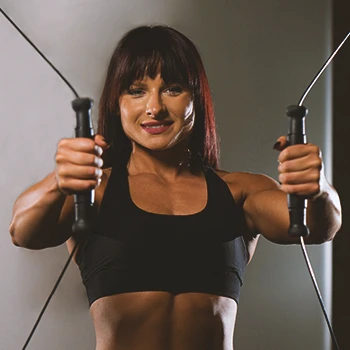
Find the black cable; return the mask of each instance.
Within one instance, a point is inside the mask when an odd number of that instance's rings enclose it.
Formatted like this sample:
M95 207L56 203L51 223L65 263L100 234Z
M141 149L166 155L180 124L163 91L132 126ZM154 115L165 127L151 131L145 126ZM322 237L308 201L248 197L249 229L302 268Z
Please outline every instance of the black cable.
M300 239L302 251L309 271L315 290L322 309L329 330L334 344L336 348L336 350L340 350L339 346L336 339L331 323L328 316L318 285L308 256L304 242L303 238L301 235Z
M22 349L23 350L25 350L31 339L43 315L47 307L57 288L60 282L70 263L78 245L77 243L76 243L64 267L52 290L37 319Z
M79 96L75 89L73 87L69 82L60 72L49 60L36 46L23 32L12 20L0 7L0 11L7 19L17 30L24 38L37 52L51 67L61 78L68 86L72 91L77 98L79 98Z
M53 288L36 321L22 349L22 350L26 349L40 321L49 303L57 289L62 278L68 267L77 248L78 244L76 243L62 271ZM5 17L17 30L24 38L37 52L50 66L62 79L71 90L76 97L76 98L80 98L78 94L71 84L69 82L60 72L49 60L23 32L12 20L0 7L0 11Z

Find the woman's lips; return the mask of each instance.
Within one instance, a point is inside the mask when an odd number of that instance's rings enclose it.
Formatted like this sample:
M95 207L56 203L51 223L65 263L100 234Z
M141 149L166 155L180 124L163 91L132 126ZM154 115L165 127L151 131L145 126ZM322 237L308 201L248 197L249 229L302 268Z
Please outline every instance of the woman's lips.
M148 133L153 134L159 134L163 133L169 129L173 123L149 123L147 124L141 124L142 129Z

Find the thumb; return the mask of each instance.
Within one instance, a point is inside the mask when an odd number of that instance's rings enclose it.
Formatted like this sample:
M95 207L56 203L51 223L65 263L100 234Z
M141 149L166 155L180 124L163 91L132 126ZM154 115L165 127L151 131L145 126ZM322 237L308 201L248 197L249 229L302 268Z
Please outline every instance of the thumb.
M275 144L273 145L273 149L278 150L276 151L281 151L285 149L288 145L287 137L285 136L280 136L277 140Z

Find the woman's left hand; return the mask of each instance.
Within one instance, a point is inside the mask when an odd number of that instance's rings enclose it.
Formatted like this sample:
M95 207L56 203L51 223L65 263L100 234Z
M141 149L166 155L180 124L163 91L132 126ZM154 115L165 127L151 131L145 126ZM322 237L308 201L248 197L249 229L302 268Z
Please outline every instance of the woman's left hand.
M325 181L323 170L323 164L321 152L319 147L311 143L294 145L288 146L287 139L285 136L280 136L273 148L280 151L278 159L279 164L278 166L279 176L278 178L281 184L280 189L286 193L303 196L309 199L314 199L322 193L322 182Z

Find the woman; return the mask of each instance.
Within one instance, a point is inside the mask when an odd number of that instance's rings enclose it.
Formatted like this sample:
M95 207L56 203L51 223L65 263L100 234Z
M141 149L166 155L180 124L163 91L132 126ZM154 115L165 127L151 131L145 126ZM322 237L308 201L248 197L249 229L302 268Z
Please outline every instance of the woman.
M70 252L77 242L79 248L74 258L79 266L87 293L96 333L96 350L133 349L170 350L232 350L235 321L244 268L252 258L260 235L275 243L292 244L299 241L288 236L289 218L286 193L308 197L307 222L310 232L305 243L316 244L331 240L341 226L339 196L325 178L319 148L313 144L287 146L286 137L280 137L274 147L279 150L279 184L267 176L240 172L229 173L218 169L218 147L210 89L201 59L193 43L186 37L174 29L162 26L143 26L130 31L120 41L112 57L100 103L98 133L94 139L64 139L59 142L56 157L56 169L44 179L24 192L16 201L10 230L14 244L31 249L41 249L67 243ZM89 234L74 235L71 230L74 214L72 194L96 188L93 227Z

